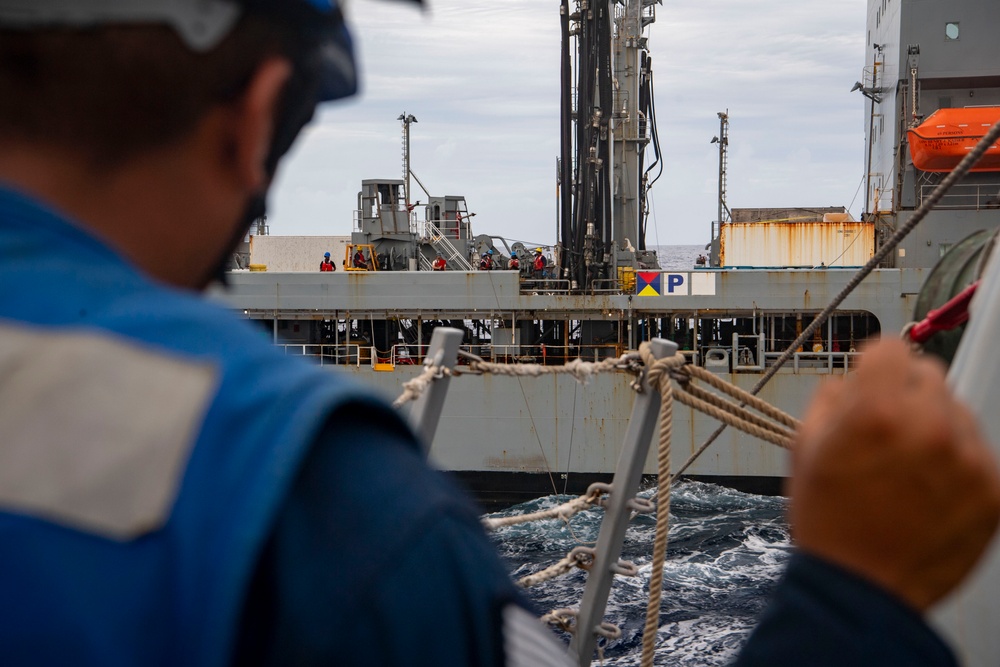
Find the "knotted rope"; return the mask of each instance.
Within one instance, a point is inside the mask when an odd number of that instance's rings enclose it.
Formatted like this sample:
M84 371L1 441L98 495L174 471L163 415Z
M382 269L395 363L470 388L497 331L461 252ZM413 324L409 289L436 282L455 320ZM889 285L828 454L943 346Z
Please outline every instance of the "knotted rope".
M616 358L609 358L596 362L588 362L578 358L561 365L521 364L510 364L490 362L473 355L468 355L473 358L468 367L470 371L505 376L523 376L536 377L548 374L563 374L570 375L580 383L585 385L595 375L602 373L615 372L623 367L627 367L637 358L633 355L626 354Z
M526 588L562 575L570 571L575 567L589 571L594 561L594 549L586 546L578 546L573 549L561 560L545 569L524 577L517 581L518 586Z
M799 422L788 414L702 368L685 364L685 357L679 353L665 359L655 359L650 343L641 343L639 354L646 368L648 385L660 392L659 439L657 453L658 468L657 491L657 514L641 662L641 667L652 667L662 593L663 571L668 540L671 476L670 465L673 401L675 396L678 401L759 438L786 448L791 448L793 433ZM692 379L701 380L718 391L742 402L746 407L691 384ZM764 418L749 411L748 407L756 410L770 419ZM676 392L672 380L676 380L678 384Z
M670 469L673 387L670 371L682 367L686 361L680 353L660 361L655 358L649 343L641 343L639 352L647 370L646 378L649 385L659 391L661 399L659 422L659 439L657 452L658 474L658 499L656 525L643 641L641 667L652 667L656 636L659 625L659 613L662 594L662 583L669 528L670 484Z
M622 369L632 372L638 372L638 356L634 353L627 353L615 358L610 358L595 362L588 362L578 358L561 365L551 366L536 364L512 364L489 362L474 354L459 350L459 356L471 360L465 370L458 367L453 369L431 364L427 364L420 375L402 384L403 390L400 396L396 398L392 404L397 409L409 402L417 399L430 385L433 381L446 375L454 376L466 373L490 374L514 377L538 377L542 375L570 375L581 384L586 385L592 377L598 374L614 372Z
M430 364L427 364L420 375L402 384L403 390L400 396L393 401L392 406L397 409L409 402L415 400L426 391L433 381L446 375L453 375L452 371L447 367Z
M527 514L496 518L489 518L483 519L482 523L487 530L494 530L501 527L534 521L557 518L567 522L577 513L603 503L603 496L611 491L611 485L602 483L594 483L589 486L585 494L549 509Z

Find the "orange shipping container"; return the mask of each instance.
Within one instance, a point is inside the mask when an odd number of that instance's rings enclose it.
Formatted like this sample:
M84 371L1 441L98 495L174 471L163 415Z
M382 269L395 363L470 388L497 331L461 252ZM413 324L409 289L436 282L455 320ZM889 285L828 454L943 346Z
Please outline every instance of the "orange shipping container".
M731 223L722 225L720 239L720 264L724 267L762 268L767 267L794 267L801 268L862 266L874 255L874 223L829 221L825 222L777 222Z

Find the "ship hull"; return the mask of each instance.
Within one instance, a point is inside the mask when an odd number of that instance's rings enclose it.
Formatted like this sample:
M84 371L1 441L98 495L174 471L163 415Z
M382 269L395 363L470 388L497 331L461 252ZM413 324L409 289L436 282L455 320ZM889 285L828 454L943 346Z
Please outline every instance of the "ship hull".
M271 330L288 354L305 354L380 391L389 401L400 395L402 384L420 374L421 366L403 363L396 351L347 339L367 323L408 321L468 324L490 323L492 343L466 344L468 351L497 360L530 359L552 364L558 347L543 347L514 335L524 322L543 332L553 323L568 322L566 337L583 325L610 325L618 338L603 344L570 346L566 351L592 358L618 354L655 335L665 336L667 322L691 324L690 332L670 332L677 341L687 337L690 358L745 390L753 387L795 334L847 284L856 271L847 269L803 270L766 270L662 272L656 295L526 293L515 272L391 272L353 275L287 274L234 274L230 291L221 296L230 307ZM621 371L595 376L584 386L565 374L522 377L467 374L452 379L430 455L435 465L458 476L482 500L507 503L555 492L579 492L594 480L607 480L614 472L624 441L633 403L632 374ZM926 273L923 269L878 269L844 303L820 339L795 356L758 394L787 413L801 415L815 387L825 378L844 376L857 362L855 348L873 329L862 330L859 323L865 319L884 335L897 335L910 316ZM788 471L788 452L729 428L691 466L685 474L750 490L777 492ZM676 471L714 433L719 423L678 403L673 409L672 466ZM340 337L330 345L312 345L309 337L324 324ZM736 358L759 340L749 366ZM655 442L643 473L655 475ZM420 353L429 341L428 335L417 345L398 345Z
M453 472L480 501L495 507L554 493L581 493L593 481L609 481L618 461L630 419L635 393L631 386L633 376L623 372L596 376L584 386L564 374L533 378L469 375L453 378L430 456L436 467ZM687 470L686 475L752 492L778 494L788 470L788 451L728 428ZM678 470L720 424L679 403L672 409L671 467ZM801 368L799 373L779 373L759 394L763 399L799 415L819 380L831 376L827 368ZM394 373L373 373L361 366L348 371L360 381L374 386L389 399L399 395L399 384L416 376L415 366L397 367ZM725 373L721 377L749 391L760 375ZM643 473L655 479L658 437L654 435Z

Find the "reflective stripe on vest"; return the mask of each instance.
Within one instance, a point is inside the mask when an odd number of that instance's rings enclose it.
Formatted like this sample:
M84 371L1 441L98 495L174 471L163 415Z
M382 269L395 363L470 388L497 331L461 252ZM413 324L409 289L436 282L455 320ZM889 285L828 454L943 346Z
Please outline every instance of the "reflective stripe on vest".
M120 540L132 539L160 528L170 515L186 463L217 385L215 368L157 353L111 336L78 331L57 332L29 327L2 325L0 333L0 508Z

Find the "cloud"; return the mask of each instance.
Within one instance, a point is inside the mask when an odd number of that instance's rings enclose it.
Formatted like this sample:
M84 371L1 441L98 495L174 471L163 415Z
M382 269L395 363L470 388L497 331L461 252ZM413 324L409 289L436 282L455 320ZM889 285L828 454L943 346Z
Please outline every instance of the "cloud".
M550 245L556 239L555 162L559 149L559 3L533 0L431 0L425 12L396 3L355 1L349 7L363 72L362 97L323 108L281 168L271 200L271 230L280 234L349 234L362 178L402 178L402 136L397 116L405 110L419 119L411 128L412 169L434 194L463 194L476 214L474 231ZM665 171L653 190L656 223L648 243L705 243L716 212L717 146L708 142L719 130L718 111L730 110L729 207L849 205L864 170L864 123L862 97L848 92L865 64L864 38L866 3L862 0L832 0L828 2L721 0L678 0L656 7L656 21L647 31L654 70L656 111Z

